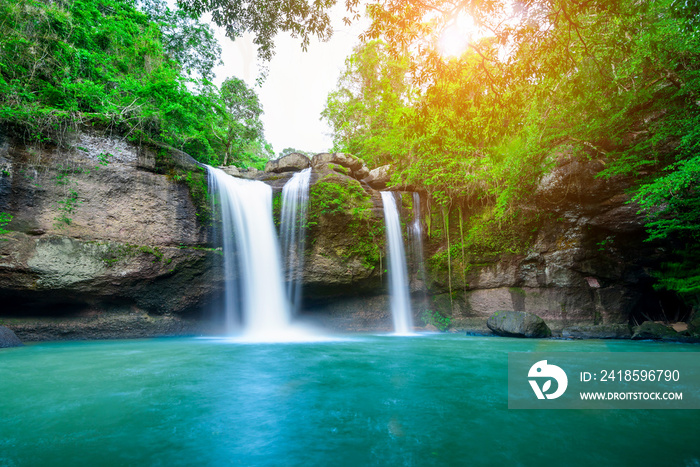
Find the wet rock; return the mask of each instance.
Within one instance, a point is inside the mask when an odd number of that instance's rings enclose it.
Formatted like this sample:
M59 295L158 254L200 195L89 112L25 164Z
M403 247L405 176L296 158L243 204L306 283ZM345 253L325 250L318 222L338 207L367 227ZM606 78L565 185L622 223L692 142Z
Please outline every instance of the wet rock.
M265 174L265 172L253 167L251 167L244 169L239 169L239 173L238 177L247 179L252 180L256 180Z
M5 348L22 346L23 344L13 331L4 326L0 326L0 348Z
M55 148L28 147L19 141L9 144L7 157L17 161L27 160L27 153L37 154L45 164L40 171L19 163L13 164L9 178L13 179L12 190L0 194L0 210L13 215L12 234L0 243L0 297L2 312L14 310L12 315L50 316L58 310L90 309L101 312L117 305L155 314L186 313L206 305L221 293L222 281L217 278L216 265L220 255L208 245L208 229L201 224L188 185L143 167L139 161L140 150L134 146L124 147L108 141L102 146L91 139L90 151ZM105 161L95 160L94 154L107 150L120 151L120 157L107 157ZM71 204L70 212L59 209L67 203ZM66 169L66 160L70 160L70 170Z
M278 159L269 161L265 167L265 172L272 173L278 173L299 171L311 167L311 162L307 156L299 153L292 153Z
M96 311L81 313L49 319L36 317L24 318L14 318L11 326L15 333L25 342L36 341L55 341L85 339L108 339L141 338L165 336L194 336L221 333L221 329L217 328L213 321L190 316L168 315L155 315L129 309L124 310Z
M238 167L234 166L223 166L218 168L220 169L229 175L236 177L240 177L241 173L240 169Z
M603 324L602 325L578 326L567 327L562 330L562 337L577 339L628 339L632 337L632 333L628 324Z
M650 321L645 321L639 326L633 327L633 332L632 339L637 340L644 340L648 339L659 340L677 340L682 337L676 331L662 324Z
M497 335L509 337L529 337L534 338L551 337L551 331L545 322L541 318L534 314L529 312L515 311L498 311L487 319L487 326Z
M383 214L378 196L365 190L358 181L351 177L327 169L324 176L312 177L309 198L307 241L307 254L304 266L304 290L311 300L364 293L375 294L383 292L380 263L384 254L384 236L381 230L384 223Z

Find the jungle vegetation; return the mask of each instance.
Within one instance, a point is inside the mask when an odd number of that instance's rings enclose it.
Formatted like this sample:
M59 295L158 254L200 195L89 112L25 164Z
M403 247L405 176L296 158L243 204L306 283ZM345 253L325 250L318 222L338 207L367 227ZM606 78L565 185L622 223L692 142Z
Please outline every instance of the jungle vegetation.
M171 10L163 0L144 0L140 3L130 0L0 0L0 124L29 141L66 145L69 133L81 127L90 126L114 131L135 141L154 141L167 144L185 151L200 161L211 164L233 163L241 166L260 165L274 153L265 140L260 119L262 109L256 93L238 78L230 77L218 87L212 83L213 69L220 61L221 49L208 25L200 23L196 16L181 9Z
M519 2L472 0L392 0L370 4L371 27L348 61L335 90L329 95L323 116L333 128L336 150L355 153L373 166L392 164L396 184L426 189L433 208L442 214L442 221L432 230L441 230L449 245L444 253L449 266L456 256L475 249L498 254L519 252L526 243L532 219L520 209L531 197L538 181L562 156L601 161L605 167L600 177L629 176L637 180L632 197L646 216L649 241L662 240L674 246L670 262L657 272L659 286L677 291L690 304L700 304L700 106L700 3L681 0L530 0ZM460 54L446 55L440 42L454 32L470 37ZM450 245L449 231L459 225L459 241Z

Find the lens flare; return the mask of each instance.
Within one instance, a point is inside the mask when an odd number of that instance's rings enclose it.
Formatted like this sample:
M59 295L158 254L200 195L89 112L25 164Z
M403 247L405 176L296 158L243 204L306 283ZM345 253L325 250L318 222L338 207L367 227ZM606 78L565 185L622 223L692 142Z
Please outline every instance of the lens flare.
M466 51L473 36L475 31L475 26L474 21L469 15L461 15L448 26L444 29L438 40L438 48L442 56L447 57L459 57Z

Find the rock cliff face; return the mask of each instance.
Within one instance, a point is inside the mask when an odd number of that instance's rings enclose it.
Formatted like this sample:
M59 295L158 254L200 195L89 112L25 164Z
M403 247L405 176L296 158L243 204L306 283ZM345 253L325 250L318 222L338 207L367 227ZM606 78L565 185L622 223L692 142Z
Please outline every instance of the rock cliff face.
M206 318L223 292L219 253L213 244L202 194L206 181L200 168L183 153L156 147L136 147L110 135L78 135L71 150L42 149L0 139L0 210L14 217L0 243L0 324L13 329L22 340L97 337L126 337L216 332L215 322ZM497 310L527 311L540 316L555 333L567 326L626 323L671 312L676 304L653 291L648 271L662 258L658 246L645 243L643 225L635 206L626 203L631 179L596 179L603 163L562 157L553 171L542 179L532 202L525 208L542 219L524 254L473 259L465 283L448 292L447 271L431 267L425 280L417 273L415 260L411 270L416 325L421 325L420 314L427 308L451 317L455 329L486 330L486 319ZM388 180L386 168L373 174L355 157L342 154L319 154L309 161L301 155L269 164L268 172L230 168L231 175L260 180L271 185L277 198L294 171L311 165L313 170L307 226L303 318L337 330L388 330L392 327L387 293L385 233L381 199L376 189ZM433 244L427 256L440 252L445 246ZM411 196L404 196L405 214L409 216Z
M86 334L103 337L191 332L201 325L186 318L197 316L222 286L211 266L217 254L206 245L207 233L198 223L196 209L186 185L158 172L159 148L139 149L117 138L82 134L75 139L73 150L43 149L5 139L0 146L0 211L12 214L11 231L0 242L0 299L3 303L1 320L25 339L31 339L33 333L44 338L81 337L90 322L109 327L105 318L119 316L124 329L111 329L101 334L99 326ZM67 319L47 321L46 317ZM142 325L130 329L131 322Z
M0 143L0 211L14 216L0 244L0 322L14 330L22 340L135 337L216 332L216 320L210 319L223 292L220 257L208 228L200 220L204 213L193 196L192 178L204 176L187 155L171 149L134 146L119 138L101 134L79 134L69 150L34 147L5 138ZM304 277L307 318L343 330L389 329L391 322L382 280L382 258L384 254L383 220L379 196L350 175L365 176L370 172L353 156L324 154L315 157ZM230 168L231 175L261 180L271 185L277 197L294 170L312 165L297 155L295 161L270 164L269 172Z
M603 169L602 161L584 161L561 157L553 171L541 179L532 204L525 207L533 216L540 214L542 218L532 243L524 254L476 261L466 278L466 290L457 288L450 301L444 272L432 272L431 288L435 307L453 318L453 324L463 328L484 329L485 319L495 310L528 311L542 317L555 332L569 326L582 325L627 323L632 320L644 321L646 316L668 313L672 317L680 303L653 291L649 269L660 261L659 245L646 244L642 217L637 214L637 206L628 203L629 197L625 193L632 185L632 180L619 177L606 180L595 176Z

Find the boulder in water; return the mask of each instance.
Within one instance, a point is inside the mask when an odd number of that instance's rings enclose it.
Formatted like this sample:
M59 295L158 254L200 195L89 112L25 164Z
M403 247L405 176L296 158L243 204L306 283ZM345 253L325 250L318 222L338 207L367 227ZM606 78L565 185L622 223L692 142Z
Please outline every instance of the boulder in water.
M279 173L299 171L311 167L311 162L307 156L299 153L292 153L266 163L265 172Z
M8 328L4 326L0 326L0 348L5 348L22 346L23 344L13 331Z
M551 331L544 321L539 317L533 313L520 311L498 311L488 318L487 323L488 328L498 335L508 337L529 337L534 338L551 337Z
M632 339L637 340L644 340L648 339L659 340L677 340L682 337L674 330L669 327L662 324L650 321L645 321L639 326L633 327L633 332Z

